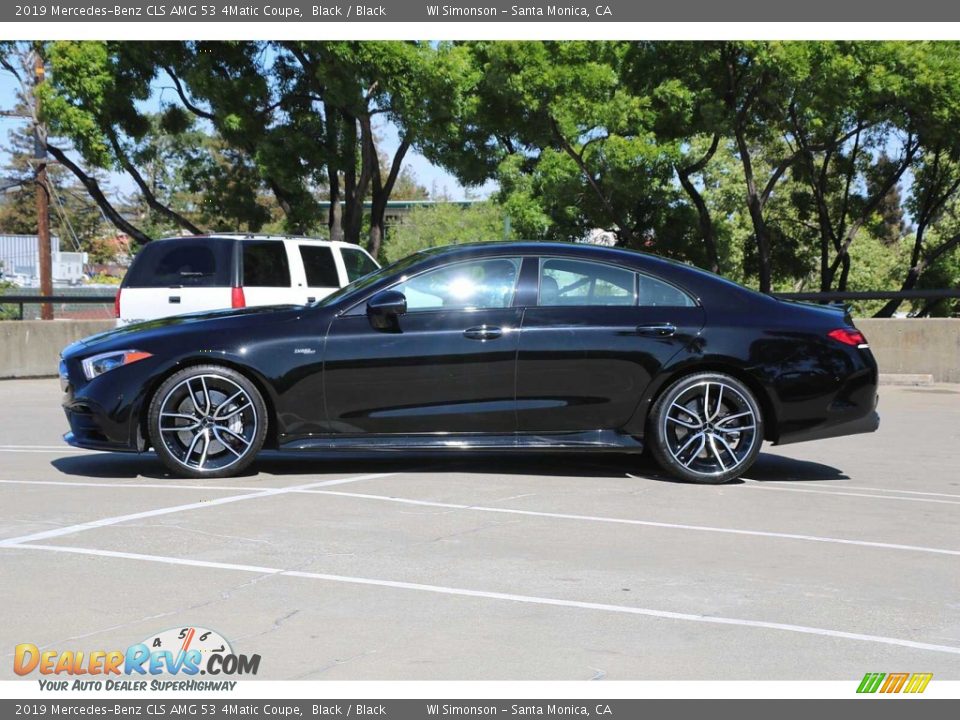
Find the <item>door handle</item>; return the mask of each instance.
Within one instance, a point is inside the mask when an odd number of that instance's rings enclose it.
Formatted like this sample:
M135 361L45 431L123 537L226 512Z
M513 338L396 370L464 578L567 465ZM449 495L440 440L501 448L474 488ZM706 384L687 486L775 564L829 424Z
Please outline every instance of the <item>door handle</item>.
M464 331L463 336L469 339L485 341L499 338L503 333L502 328L498 327L484 325L470 328Z
M179 304L181 301L181 297L179 296L169 296L168 299L169 303L175 304Z
M312 303L316 301L316 297L314 296L308 296L307 299L307 303Z
M659 324L641 325L636 327L635 333L642 336L665 337L669 337L674 335L676 331L676 326L669 323L657 323Z

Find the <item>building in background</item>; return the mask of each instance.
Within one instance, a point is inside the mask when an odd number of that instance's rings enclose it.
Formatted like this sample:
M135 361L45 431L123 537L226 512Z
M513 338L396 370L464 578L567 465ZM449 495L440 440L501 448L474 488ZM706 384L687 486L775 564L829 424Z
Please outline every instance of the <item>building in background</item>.
M11 281L22 287L39 287L39 263L38 240L37 235L0 235L0 268L4 280ZM64 252L60 250L60 242L58 236L51 236L52 278L55 286L71 286L80 285L84 278L84 266L87 261L87 254L79 252Z

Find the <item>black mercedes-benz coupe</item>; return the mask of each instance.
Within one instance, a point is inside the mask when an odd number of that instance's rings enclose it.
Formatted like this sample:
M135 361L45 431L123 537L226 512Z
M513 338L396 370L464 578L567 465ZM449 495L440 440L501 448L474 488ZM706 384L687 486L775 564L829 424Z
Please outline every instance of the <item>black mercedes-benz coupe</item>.
M665 470L684 480L718 484L743 474L757 458L763 439L780 444L877 430L877 367L866 341L842 309L786 302L752 291L698 269L637 252L580 244L480 243L423 251L364 277L315 304L220 311L167 318L109 331L72 344L62 352L61 373L70 444L89 449L142 452L152 447L175 476L224 477L244 471L263 447L322 452L345 450L642 451L646 445Z

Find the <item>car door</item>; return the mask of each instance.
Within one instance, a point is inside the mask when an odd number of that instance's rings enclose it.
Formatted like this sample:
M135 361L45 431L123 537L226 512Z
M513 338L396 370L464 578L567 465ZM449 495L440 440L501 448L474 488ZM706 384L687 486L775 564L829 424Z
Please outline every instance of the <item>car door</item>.
M560 432L620 429L630 420L647 385L662 366L698 333L703 323L703 311L685 292L661 280L618 265L563 257L545 257L528 261L537 263L539 290L536 305L525 309L518 348L517 383L518 430L522 432Z
M120 325L174 315L231 307L232 270L235 241L227 238L190 238L159 240L149 243L138 253L125 277L120 290Z
M513 307L520 258L483 258L442 266L404 280L392 287L406 295L407 309L394 327L386 330L374 329L366 315L365 302L332 321L325 346L324 393L330 431L348 434L511 433L515 431L515 362L522 309Z
M297 303L312 303L325 297L341 287L341 278L334 251L330 245L324 244L300 242L295 244L296 250L302 263L304 275L302 290L297 299Z
M338 246L341 259L343 276L342 285L346 285L379 269L378 263L365 251L361 248L343 244Z
M241 241L242 251L242 283L245 301L247 306L258 306L303 303L294 298L290 258L285 241L272 239L246 240Z

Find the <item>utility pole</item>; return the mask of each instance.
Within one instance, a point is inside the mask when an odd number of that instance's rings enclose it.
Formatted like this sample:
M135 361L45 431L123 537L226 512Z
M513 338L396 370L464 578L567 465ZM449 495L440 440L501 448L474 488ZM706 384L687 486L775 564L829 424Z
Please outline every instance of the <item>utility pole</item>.
M40 98L36 91L45 79L45 69L41 53L34 51L34 133L36 177L36 194L40 288L41 295L48 296L53 295L52 280L52 262L49 217L49 192L47 166L46 128L40 120ZM53 320L53 306L45 302L41 307L41 320Z

